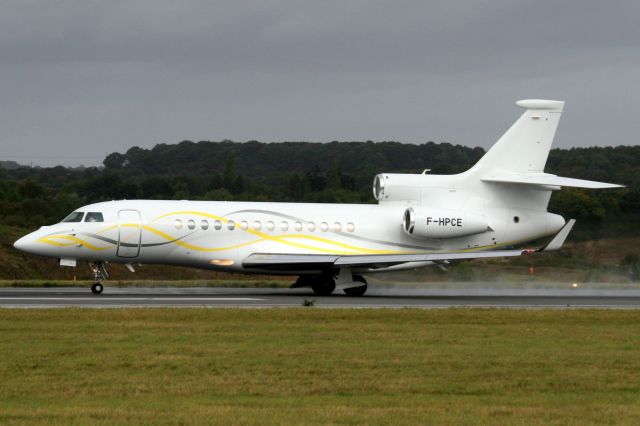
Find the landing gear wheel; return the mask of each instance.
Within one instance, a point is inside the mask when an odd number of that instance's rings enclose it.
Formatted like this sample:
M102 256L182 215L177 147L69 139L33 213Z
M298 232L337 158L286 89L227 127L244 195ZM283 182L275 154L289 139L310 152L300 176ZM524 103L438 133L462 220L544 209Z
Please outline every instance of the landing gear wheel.
M346 295L356 297L363 296L367 290L368 286L366 280L360 275L353 275L353 282L360 282L364 284L364 285L349 288L345 288L344 291Z
M103 288L102 281L108 277L108 273L105 266L105 263L101 262L90 262L89 264L93 272L94 276L94 283L91 287L92 294L102 294Z
M93 294L101 294L103 290L103 285L100 283L95 283L91 286L91 290Z
M311 287L314 281L320 278L318 276L310 275L300 275L296 281L291 287L292 288Z
M334 291L336 286L334 278L330 275L326 274L322 274L324 275L319 276L312 282L311 287L314 293L319 296L328 296Z

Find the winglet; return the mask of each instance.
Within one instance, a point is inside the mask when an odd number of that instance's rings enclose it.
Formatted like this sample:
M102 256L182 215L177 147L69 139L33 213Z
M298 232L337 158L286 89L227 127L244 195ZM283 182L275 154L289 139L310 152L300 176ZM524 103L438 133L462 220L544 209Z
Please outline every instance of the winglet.
M562 247L572 228L575 223L575 219L570 219L563 227L554 237L551 241L550 241L544 246L537 250L538 252L554 251L558 250Z

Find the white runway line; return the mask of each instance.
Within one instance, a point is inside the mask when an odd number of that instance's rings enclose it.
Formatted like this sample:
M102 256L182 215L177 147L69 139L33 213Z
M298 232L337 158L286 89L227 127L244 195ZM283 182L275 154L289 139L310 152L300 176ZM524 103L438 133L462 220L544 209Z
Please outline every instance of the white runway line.
M41 300L55 300L67 303L71 303L75 301L92 301L96 302L105 301L261 301L266 299L252 298L242 298L220 297L101 297L74 297L70 298L56 297L0 297L0 301L25 300L32 300L36 301Z

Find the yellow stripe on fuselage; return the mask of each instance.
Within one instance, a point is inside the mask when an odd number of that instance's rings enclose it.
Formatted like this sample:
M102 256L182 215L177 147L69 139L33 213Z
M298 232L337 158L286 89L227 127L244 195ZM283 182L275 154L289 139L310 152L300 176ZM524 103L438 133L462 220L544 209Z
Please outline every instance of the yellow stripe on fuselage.
M57 235L50 235L39 239L36 241L60 247L67 247L71 246L75 244L80 244L85 247L91 250L98 251L106 250L111 247L98 247L86 241L81 239L74 236L68 235L59 234ZM67 240L72 242L64 243L59 241L55 241L56 239L61 240Z

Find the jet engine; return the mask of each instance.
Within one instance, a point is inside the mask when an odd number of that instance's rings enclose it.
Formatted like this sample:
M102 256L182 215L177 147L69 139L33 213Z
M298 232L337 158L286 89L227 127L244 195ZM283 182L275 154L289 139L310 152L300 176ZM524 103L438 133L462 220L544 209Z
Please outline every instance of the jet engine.
M483 233L490 230L487 220L482 216L469 213L451 210L408 207L405 211L403 218L403 231L412 237L430 239L442 239L453 238Z
M384 173L375 176L373 187L373 194L376 200L380 202L406 201L419 200L421 191L433 184L434 179L440 181L441 177L433 175L413 174L392 174ZM450 179L447 175L445 178Z

